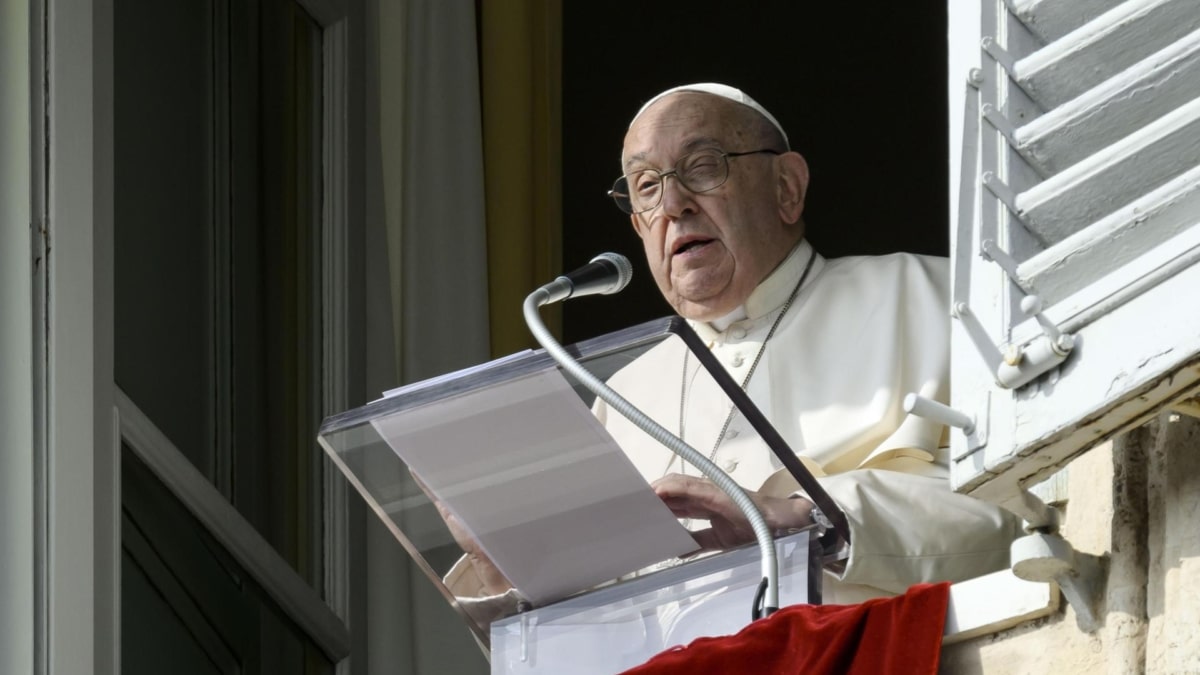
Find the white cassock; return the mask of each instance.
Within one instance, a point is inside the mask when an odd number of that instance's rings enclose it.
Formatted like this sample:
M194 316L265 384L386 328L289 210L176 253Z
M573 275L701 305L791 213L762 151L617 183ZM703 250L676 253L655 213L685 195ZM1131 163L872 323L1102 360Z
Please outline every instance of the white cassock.
M823 260L804 240L752 294L741 309L718 324L690 323L735 380L741 383L757 358L759 362L746 387L747 393L844 512L849 522L852 545L844 567L825 576L824 603L846 603L901 592L917 582L967 579L1009 566L1009 543L1020 534L1020 522L1006 511L950 490L943 426L903 412L902 400L910 391L941 402L948 402L949 336L948 265L945 259L905 254ZM614 375L608 383L643 412L708 456L744 488L785 497L799 487L742 415L734 414L720 443L716 443L732 407L728 398L677 338L660 343ZM671 472L700 474L600 400L594 411L649 482ZM763 350L763 341L811 260L811 267L798 293Z

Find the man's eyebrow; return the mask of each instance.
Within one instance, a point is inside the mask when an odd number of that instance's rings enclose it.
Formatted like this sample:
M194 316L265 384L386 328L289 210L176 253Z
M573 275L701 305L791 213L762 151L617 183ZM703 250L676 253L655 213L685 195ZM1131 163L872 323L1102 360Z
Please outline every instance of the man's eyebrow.
M641 152L630 156L623 164L623 168L627 171L635 165L643 163L647 154L646 152Z
M706 148L710 147L721 148L721 144L716 138L709 136L700 136L689 139L683 143L680 156L681 157L701 148ZM640 152L632 155L624 162L623 167L627 171L637 165L645 163L647 152Z

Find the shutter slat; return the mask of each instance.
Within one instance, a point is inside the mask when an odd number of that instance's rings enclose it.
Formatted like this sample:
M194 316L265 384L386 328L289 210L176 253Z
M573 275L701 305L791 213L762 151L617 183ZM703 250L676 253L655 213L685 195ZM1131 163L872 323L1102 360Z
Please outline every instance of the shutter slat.
M1080 95L1200 27L1200 12L1196 11L1196 0L1129 0L1043 48L1017 61L1014 76L1019 85L1046 110L1061 105Z
M1080 161L1191 100L1200 90L1200 29L1105 82L1020 128L1015 135L1016 149L1044 175L1053 175Z
M1047 244L1053 244L1162 185L1200 163L1200 99L1194 99L1185 105L1023 193L1016 198L1025 225Z
M1036 290L1046 303L1053 304L1065 300L1080 287L1096 282L1112 270L1128 263L1160 243L1194 226L1200 213L1200 167L1196 167L1165 185L1025 261L1018 266L1018 276L1022 285Z
M1009 0L1008 5L1011 11L1036 35L1046 43L1052 42L1075 29L1082 23L1089 21L1120 4L1122 0Z

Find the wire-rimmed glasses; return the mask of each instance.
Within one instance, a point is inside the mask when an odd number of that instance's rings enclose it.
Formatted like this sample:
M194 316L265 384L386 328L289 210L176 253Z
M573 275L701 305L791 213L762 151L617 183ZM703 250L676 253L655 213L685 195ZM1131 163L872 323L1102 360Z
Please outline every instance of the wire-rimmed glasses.
M678 160L672 169L661 171L653 169L643 169L622 176L616 180L608 194L623 212L634 215L652 210L661 203L666 178L673 175L685 189L693 193L701 193L713 190L725 183L729 175L728 158L763 153L779 155L779 151L767 148L743 152L727 152L714 148L706 148L689 153Z

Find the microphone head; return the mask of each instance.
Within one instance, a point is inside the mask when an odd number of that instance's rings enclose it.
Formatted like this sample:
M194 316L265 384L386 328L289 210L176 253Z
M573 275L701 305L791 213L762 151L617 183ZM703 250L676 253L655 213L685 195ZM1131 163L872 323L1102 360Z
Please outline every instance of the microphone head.
M610 264L616 269L617 277L611 284L600 293L602 294L613 294L622 291L631 281L633 272L631 263L628 258L623 255L613 252L604 252L594 257L590 262L595 263L602 262L606 262Z

